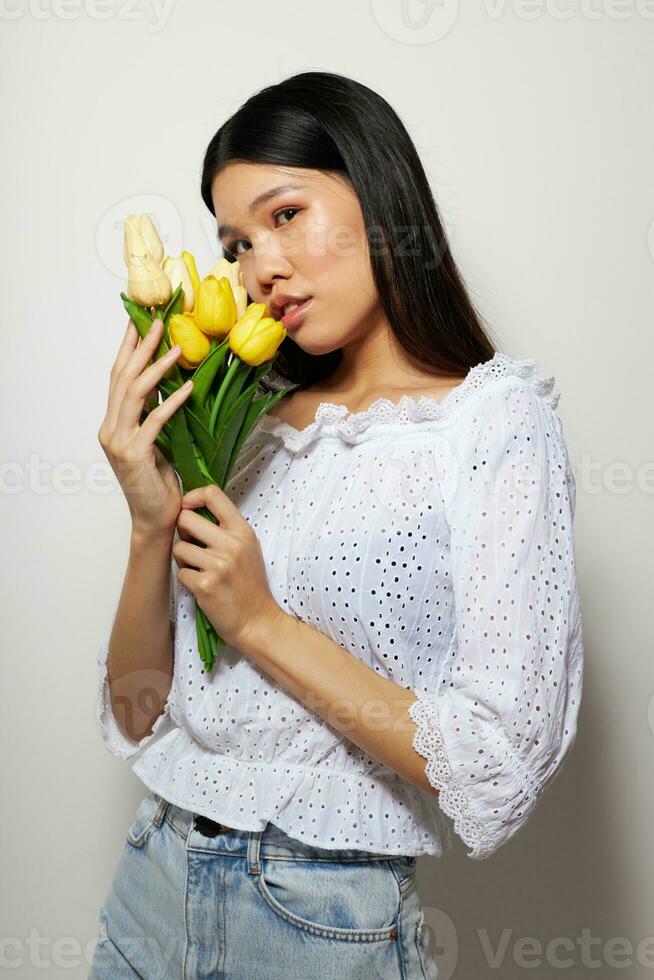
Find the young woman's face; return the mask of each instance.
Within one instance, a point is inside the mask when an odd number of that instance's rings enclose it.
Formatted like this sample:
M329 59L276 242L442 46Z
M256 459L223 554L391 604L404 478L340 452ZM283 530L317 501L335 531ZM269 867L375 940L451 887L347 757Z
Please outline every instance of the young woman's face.
M212 185L212 195L220 242L239 261L247 291L253 301L275 306L282 294L312 299L311 305L297 326L287 328L288 334L308 353L318 355L340 348L364 335L373 324L378 325L381 307L370 267L369 252L360 205L354 191L346 181L316 170L237 162L228 164L215 178Z

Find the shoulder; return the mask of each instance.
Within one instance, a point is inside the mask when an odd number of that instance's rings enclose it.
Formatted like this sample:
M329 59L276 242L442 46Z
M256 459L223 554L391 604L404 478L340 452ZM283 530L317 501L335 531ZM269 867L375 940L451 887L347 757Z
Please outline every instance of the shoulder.
M537 485L544 491L566 489L574 499L575 483L562 424L557 408L561 396L554 376L547 374L535 360L516 360L503 355L498 373L486 375L474 394L461 405L448 435L457 476L455 481L457 494L495 492L499 501L506 491L522 493L527 486Z
M509 437L525 439L544 434L550 428L562 439L562 430L558 409L561 394L554 375L550 374L534 359L518 359L497 351L494 357L472 369L468 377L463 397L452 418L456 439L463 445L478 443L480 439L498 442Z
M468 382L471 395L476 392L484 396L487 403L501 406L511 393L521 394L534 404L541 404L552 411L557 409L561 395L554 375L547 372L537 360L532 358L519 359L498 351L491 359L478 365L470 371Z

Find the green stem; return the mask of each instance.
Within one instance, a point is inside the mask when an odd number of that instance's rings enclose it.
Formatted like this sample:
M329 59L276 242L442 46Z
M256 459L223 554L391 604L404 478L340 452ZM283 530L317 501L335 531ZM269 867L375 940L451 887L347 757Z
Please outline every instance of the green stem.
M210 652L210 650L207 640L205 622L204 616L202 611L196 601L196 630L198 646L200 657L206 669L207 660Z
M223 381L213 404L210 417L209 428L212 435L215 435L215 431L216 423L220 407L227 392L231 380L241 363L240 358L234 356Z

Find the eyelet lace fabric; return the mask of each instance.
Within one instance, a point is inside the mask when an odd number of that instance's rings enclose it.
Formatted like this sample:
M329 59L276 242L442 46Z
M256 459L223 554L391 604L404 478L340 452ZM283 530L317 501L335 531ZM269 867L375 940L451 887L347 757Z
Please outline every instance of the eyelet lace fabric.
M430 398L379 399L363 412L349 413L345 406L322 403L312 424L301 430L264 415L244 445L226 491L259 536L271 593L282 608L320 631L385 678L412 692L413 746L436 793L429 795L360 749L310 707L292 697L238 650L229 646L208 677L197 652L193 596L176 581L176 564L172 564L175 665L170 697L151 734L137 743L124 738L112 716L106 677L107 640L99 651L98 727L109 751L127 760L145 785L174 803L234 828L258 830L270 821L295 838L326 848L354 848L389 854L444 854L456 835L474 859L487 858L525 826L546 786L559 772L574 742L582 685L583 647L573 539L575 485L557 406L560 397L552 377L542 377L534 360L515 360L501 353L475 368L440 403Z
M300 430L270 414L264 415L259 422L259 429L279 436L287 448L295 452L301 451L326 431L339 436L346 442L355 443L365 438L371 427L387 424L401 424L424 420L441 420L446 418L468 398L494 380L512 376L526 381L541 398L553 409L557 407L560 396L553 377L540 378L537 362L533 359L515 359L498 350L492 358L471 368L464 380L439 401L429 396L414 397L405 393L397 402L384 398L376 399L366 410L351 413L345 405L329 402L319 403L313 423Z

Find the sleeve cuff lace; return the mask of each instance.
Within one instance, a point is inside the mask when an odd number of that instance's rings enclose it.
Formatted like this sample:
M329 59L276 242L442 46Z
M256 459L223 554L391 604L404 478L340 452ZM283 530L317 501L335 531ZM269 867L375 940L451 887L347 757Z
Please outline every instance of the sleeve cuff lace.
M474 859L483 859L490 856L499 846L499 841L487 831L482 821L474 812L466 795L455 781L445 747L439 724L437 705L434 699L418 698L409 707L409 714L417 727L413 739L413 749L426 760L426 774L431 785L438 790L438 803L443 812L452 819L455 831L464 843L471 849L468 856Z

